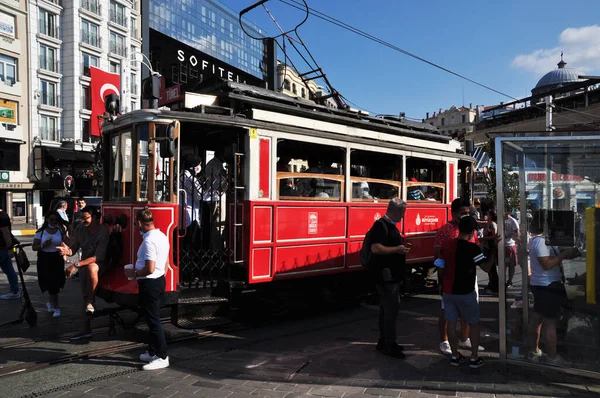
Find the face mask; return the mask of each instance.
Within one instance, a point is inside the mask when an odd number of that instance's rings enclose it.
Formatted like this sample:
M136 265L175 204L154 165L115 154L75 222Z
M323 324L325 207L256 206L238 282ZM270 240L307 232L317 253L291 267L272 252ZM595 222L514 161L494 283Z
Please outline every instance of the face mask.
M56 223L50 223L47 225L51 228L58 228L59 225Z

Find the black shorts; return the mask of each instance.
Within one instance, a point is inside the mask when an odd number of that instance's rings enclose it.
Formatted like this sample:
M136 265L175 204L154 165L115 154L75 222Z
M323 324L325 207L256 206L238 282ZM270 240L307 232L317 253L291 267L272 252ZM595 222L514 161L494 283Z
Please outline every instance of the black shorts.
M547 286L530 286L534 297L534 312L541 314L544 318L551 319L556 319L559 317L561 305L567 295L563 284L558 281Z

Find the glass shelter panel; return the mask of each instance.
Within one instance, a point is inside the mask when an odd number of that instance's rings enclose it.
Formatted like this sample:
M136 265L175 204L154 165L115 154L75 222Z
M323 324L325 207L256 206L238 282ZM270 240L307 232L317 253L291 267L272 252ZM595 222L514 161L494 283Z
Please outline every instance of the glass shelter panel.
M501 355L507 359L560 367L569 371L600 372L600 277L600 257L595 253L600 247L600 169L597 160L600 155L600 136L579 137L526 138L496 139L496 153L498 168L503 171L497 174L498 213L500 233L503 237L498 263L500 286L506 286L500 293L500 339Z

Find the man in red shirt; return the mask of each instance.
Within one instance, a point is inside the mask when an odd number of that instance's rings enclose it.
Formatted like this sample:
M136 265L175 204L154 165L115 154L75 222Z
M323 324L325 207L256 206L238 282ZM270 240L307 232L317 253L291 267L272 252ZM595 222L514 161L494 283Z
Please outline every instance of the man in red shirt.
M437 231L434 242L434 260L438 258L441 247L446 241L458 239L459 233L458 225L461 218L470 215L470 202L461 198L456 198L451 205L451 213L452 217L451 221L446 224ZM440 338L439 348L441 353L445 355L451 355L452 353L447 333L448 323L445 318L444 307L444 302L442 298L442 306L438 322L439 326ZM461 338L458 346L464 348L471 349L471 342L469 337L470 333L470 327L461 317ZM480 244L477 237L474 233L473 236L469 241L473 243ZM440 288L443 282L438 278ZM484 348L480 346L478 351L484 351Z

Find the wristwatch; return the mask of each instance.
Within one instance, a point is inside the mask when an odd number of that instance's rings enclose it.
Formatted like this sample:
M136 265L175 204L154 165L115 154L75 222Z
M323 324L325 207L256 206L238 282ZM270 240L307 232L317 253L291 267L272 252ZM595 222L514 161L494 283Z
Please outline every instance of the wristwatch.
M76 262L73 264L75 268L79 269L80 267L79 263L77 262Z

